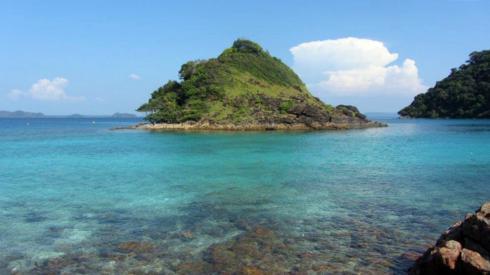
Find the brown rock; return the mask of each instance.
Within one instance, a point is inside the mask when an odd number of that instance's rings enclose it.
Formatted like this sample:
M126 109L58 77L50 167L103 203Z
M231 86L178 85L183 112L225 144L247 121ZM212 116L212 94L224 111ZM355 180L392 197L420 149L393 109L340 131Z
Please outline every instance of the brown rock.
M490 220L487 216L487 208L486 204L482 206L483 210L478 212L475 214L470 216L464 221L462 225L463 231L463 235L472 239L479 244L488 251L490 251Z
M146 242L141 242L132 241L128 242L125 242L118 245L118 249L124 252L145 253L151 252L153 251L155 247L150 243Z
M454 240L450 240L445 243L443 247L434 247L426 251L416 262L415 266L409 270L409 274L450 274L456 272L457 262L461 252L462 248L460 243Z
M458 222L454 224L445 231L439 238L436 245L444 245L445 242L449 240L455 240L459 242L463 241L462 240L462 221L458 221Z
M440 257L436 256L437 252L437 248L433 247L426 250L422 256L416 260L415 264L408 270L408 274L414 275L425 274L435 274L442 273L441 269L443 267L440 261L436 260Z
M338 268L339 267L333 264L329 264L325 263L327 264L322 264L316 265L312 267L313 271L317 272L321 274L330 274L334 272L339 272Z
M179 237L184 240L189 240L194 238L192 231L188 230L184 231L183 231L179 233Z
M490 218L490 202L487 202L481 206L478 212L480 212L484 217L489 218Z
M464 221L456 223L443 233L437 241L436 246L428 249L421 257L417 259L414 265L409 271L410 274L490 274L490 201L480 207L475 214L469 214L465 217Z
M248 275L261 275L265 274L262 270L256 267L250 266L245 266L247 267L243 267L239 273L239 274Z
M241 234L230 240L223 243L212 245L205 253L203 259L211 265L212 273L217 274L284 274L287 270L285 256L290 251L284 243L282 239L278 238L272 230L261 226L257 226L252 229Z
M461 253L462 269L463 274L490 274L490 261L481 256L478 252L466 249L463 249Z
M452 240L450 240L446 242L444 247L439 248L438 252L441 258L443 265L447 266L450 270L455 270L458 259L461 253L462 247L460 243L456 241Z
M274 233L273 231L269 229L264 227L259 226L255 228L254 228L253 232L257 237L262 238L274 237Z
M176 273L179 274L204 274L209 273L210 269L210 268L209 264L201 261L196 261L194 262L185 262L178 265Z
M465 238L464 245L464 247L470 250L477 252L484 257L490 258L490 252L483 248L482 246L471 239L469 238Z
M207 260L211 263L214 264L230 264L234 262L235 262L235 254L231 251L226 248L226 246L217 244L218 245L212 245L208 250Z
M232 247L233 252L243 258L258 258L262 255L261 254L258 248L257 243L252 240L246 239L242 240L240 240L236 242L235 243Z
M299 258L306 259L313 258L315 255L313 253L309 252L303 252L305 253L301 253L297 255Z

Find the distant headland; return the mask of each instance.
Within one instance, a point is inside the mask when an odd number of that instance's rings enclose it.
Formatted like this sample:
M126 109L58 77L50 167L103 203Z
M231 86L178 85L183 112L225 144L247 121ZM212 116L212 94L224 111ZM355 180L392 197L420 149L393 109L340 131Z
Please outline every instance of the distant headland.
M121 113L117 112L111 115L83 115L79 114L63 115L47 115L43 113L39 112L33 112L19 111L21 110L15 111L4 111L0 110L0 118L98 118L96 117L105 118L138 118L138 116L134 114L128 113Z
M169 81L163 86L154 91L147 103L143 104L138 111L147 113L146 120L150 122L136 127L145 129L228 130L259 130L342 129L376 127L385 126L384 124L370 121L353 106L341 105L334 107L323 102L309 93L305 85L297 75L279 59L271 55L256 43L248 40L239 39L217 57L206 60L191 61L184 64L179 71L180 81Z
M429 89L426 93L417 95L412 103L398 112L401 117L422 118L490 118L490 50L471 53L469 61L465 64L461 65L458 69L452 69L450 75L442 80L437 82L435 86Z
M44 117L46 116L42 113L36 112L14 111L1 111L0 109L0 118L37 118Z

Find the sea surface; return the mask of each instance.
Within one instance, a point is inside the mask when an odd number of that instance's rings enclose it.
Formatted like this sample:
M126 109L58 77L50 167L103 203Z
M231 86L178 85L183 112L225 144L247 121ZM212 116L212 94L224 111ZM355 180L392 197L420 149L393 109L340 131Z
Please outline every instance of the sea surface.
M58 272L75 273L200 274L224 271L246 274L273 273L326 273L403 274L417 255L425 250L449 226L490 198L490 120L402 120L383 116L378 118L390 125L385 128L343 131L299 132L150 132L135 130L112 131L112 127L136 124L138 119L66 118L0 119L0 274L18 273L22 274Z

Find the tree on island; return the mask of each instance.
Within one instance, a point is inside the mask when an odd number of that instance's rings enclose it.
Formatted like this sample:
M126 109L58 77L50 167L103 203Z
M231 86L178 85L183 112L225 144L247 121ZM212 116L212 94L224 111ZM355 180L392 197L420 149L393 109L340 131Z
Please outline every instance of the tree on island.
M435 86L429 89L426 93L417 95L412 103L398 112L402 117L425 118L490 118L490 50L485 50L471 53L470 58L466 63L457 68L452 69L450 75L442 80L437 82Z

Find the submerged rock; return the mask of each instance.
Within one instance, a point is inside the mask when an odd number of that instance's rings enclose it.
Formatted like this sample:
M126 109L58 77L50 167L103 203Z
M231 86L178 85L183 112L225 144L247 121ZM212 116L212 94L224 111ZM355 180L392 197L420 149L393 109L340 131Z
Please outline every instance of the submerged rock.
M129 253L133 252L134 253L146 253L153 252L153 251L155 247L150 243L146 242L128 241L130 242L125 242L118 245L118 249L123 252Z
M416 260L415 264L409 271L410 274L490 274L490 201L480 207L475 214L468 214L464 221L456 223L443 233L437 241L435 246L428 249L421 257Z
M268 228L258 226L246 232L227 242L213 245L209 247L204 256L204 260L211 265L212 273L217 273L221 272L233 274L273 274L284 273L288 265L286 262L287 256L292 253L284 243L282 239L277 237L276 233Z
M185 241L190 240L194 238L193 232L189 230L184 231L180 232L178 234L179 239L183 240Z

